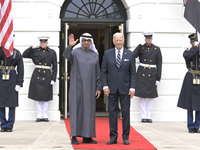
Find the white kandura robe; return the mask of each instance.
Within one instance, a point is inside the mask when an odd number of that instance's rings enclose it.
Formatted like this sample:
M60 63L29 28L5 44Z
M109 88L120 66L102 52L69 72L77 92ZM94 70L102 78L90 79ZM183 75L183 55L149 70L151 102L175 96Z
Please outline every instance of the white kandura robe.
M96 137L95 124L96 99L95 94L96 90L101 90L100 75L99 59L98 54L91 50L84 50L80 48L77 48L72 50L68 47L67 47L64 52L63 56L70 61L71 65L70 83L69 96L69 108L70 118L71 136L90 137Z

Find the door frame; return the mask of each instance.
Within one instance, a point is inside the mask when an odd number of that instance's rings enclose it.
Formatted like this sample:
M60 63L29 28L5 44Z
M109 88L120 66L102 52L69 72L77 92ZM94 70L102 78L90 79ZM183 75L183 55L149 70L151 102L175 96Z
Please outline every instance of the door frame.
M65 47L67 47L67 43L68 43L67 39L68 35L68 28L70 28L70 24L64 23L62 25L61 31L62 31L60 35L61 39L60 46L60 76L59 80L60 84L59 99L59 108L61 112L61 117L64 119L66 119L68 114L67 115L68 109L67 111L68 101L69 85L69 81L70 75L69 77L70 72L68 72L70 65L69 65L67 60L65 59L64 58L62 54L63 54ZM117 23L119 24L114 24L110 25L110 28L105 28L108 30L110 30L108 34L107 32L108 37L105 39L110 42L105 46L105 49L109 49L109 48L113 47L112 39L112 35L117 29L115 28L119 28L119 26L124 25ZM123 26L122 29L116 32L123 32ZM106 111L108 111L108 106L107 108L106 106ZM107 98L106 96L105 100L105 102ZM98 29L100 28L96 28L94 29ZM93 25L95 24L90 24ZM106 24L101 24L104 25ZM82 29L84 28L79 28ZM107 102L106 105L107 106Z
M60 41L60 60L59 65L60 63L59 83L59 109L61 113L61 118L67 118L67 101L69 89L69 81L68 83L69 74L67 71L69 64L68 65L67 60L64 59L63 54L64 50L67 45L67 35L68 37L67 28L68 26L66 25L75 24L90 24L94 26L97 25L105 25L112 26L124 24L120 27L122 28L121 30L124 34L125 41L124 46L125 47L127 47L127 40L126 27L127 13L125 8L121 0L113 0L119 9L122 16L122 18L121 19L113 18L105 19L101 18L65 18L65 11L68 6L72 1L73 0L68 0L64 2L61 8L60 16L61 20L61 24ZM112 38L111 34L109 38L111 38L112 40Z

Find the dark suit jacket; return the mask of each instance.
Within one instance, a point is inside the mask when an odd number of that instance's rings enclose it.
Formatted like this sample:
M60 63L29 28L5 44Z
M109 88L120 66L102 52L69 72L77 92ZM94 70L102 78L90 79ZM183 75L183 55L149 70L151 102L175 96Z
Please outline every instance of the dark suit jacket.
M106 51L105 51L102 64L101 72L102 82L102 86L108 86L110 90L110 93L113 94L117 92L117 89L120 93L121 94L126 94L128 93L130 88L135 88L136 69L135 68L135 60L134 53L127 49L124 49L121 63L120 68L117 67L116 62L115 48L113 48Z

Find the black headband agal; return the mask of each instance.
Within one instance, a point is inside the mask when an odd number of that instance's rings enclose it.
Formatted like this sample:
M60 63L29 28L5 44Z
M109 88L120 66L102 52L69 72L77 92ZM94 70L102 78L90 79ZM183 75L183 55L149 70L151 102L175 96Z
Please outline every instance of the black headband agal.
M92 36L82 35L80 36L82 37L85 38L83 37L88 38L94 38Z

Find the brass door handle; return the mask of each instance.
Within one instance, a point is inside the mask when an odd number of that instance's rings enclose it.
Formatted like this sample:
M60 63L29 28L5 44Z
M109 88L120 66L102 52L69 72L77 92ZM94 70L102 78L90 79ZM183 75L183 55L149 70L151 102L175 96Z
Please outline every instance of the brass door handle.
M66 73L66 72L62 74L61 79L66 81L67 80L65 79L70 80L70 76L69 78L68 73Z

